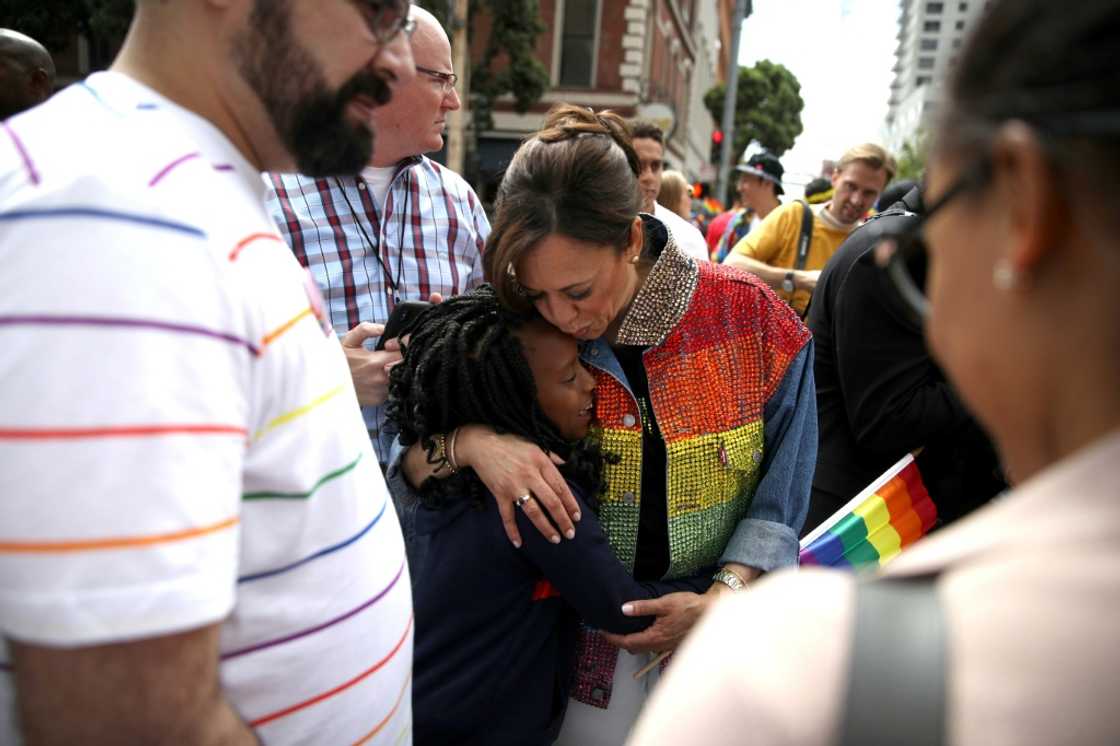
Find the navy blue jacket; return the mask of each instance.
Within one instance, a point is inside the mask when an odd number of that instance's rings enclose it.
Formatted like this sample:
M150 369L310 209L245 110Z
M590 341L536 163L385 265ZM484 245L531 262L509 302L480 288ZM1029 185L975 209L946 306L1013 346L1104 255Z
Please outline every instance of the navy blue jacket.
M654 618L622 616L622 603L678 591L704 592L710 584L710 573L676 581L637 583L614 556L596 517L573 487L583 518L576 526L576 538L552 545L517 511L523 547L516 550L507 539L492 497L480 508L464 500L438 511L419 506L415 513L411 571L414 591L415 629L413 701L414 743L418 746L483 744L487 746L552 744L564 717L574 660L575 635L580 619L590 626L618 633L632 633L646 628Z

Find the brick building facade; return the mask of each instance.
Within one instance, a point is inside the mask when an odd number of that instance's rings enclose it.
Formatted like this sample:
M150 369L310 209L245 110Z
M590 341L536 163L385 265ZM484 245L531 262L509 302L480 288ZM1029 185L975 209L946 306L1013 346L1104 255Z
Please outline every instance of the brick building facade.
M665 158L669 166L680 169L692 180L712 180L715 172L708 162L711 133L715 124L703 103L704 92L723 80L727 65L733 0L540 0L541 18L547 29L537 40L536 55L550 74L550 87L540 101L524 114L515 112L511 96L495 102L492 129L479 134L478 160L483 198L488 200L503 168L521 140L539 127L547 110L556 103L565 102L600 109L611 108L624 116L650 118L662 125L668 138ZM473 29L472 59L480 59L490 27L485 18L478 18Z

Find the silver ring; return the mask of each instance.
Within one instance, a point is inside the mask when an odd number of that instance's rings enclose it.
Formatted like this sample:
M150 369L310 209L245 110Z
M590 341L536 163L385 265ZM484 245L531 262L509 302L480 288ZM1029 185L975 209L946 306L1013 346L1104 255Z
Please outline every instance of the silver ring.
M531 493L526 493L521 495L516 498L515 503L519 508L524 508L525 504L529 502L532 498Z

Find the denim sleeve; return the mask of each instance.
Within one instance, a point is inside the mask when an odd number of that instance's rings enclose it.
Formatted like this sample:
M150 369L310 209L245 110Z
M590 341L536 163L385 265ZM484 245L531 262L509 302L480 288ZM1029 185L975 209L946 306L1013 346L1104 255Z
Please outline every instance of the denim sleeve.
M388 452L385 482L396 509L407 548L411 547L415 538L415 526L416 512L420 504L419 496L406 479L403 472L403 461L407 448L402 446L398 438L394 438Z
M813 344L811 339L791 363L781 383L764 407L764 457L760 467L761 476L747 514L738 525L720 559L720 563L735 562L767 572L797 563L799 550L798 535L807 515L812 480L816 462L818 434L815 387L813 372Z

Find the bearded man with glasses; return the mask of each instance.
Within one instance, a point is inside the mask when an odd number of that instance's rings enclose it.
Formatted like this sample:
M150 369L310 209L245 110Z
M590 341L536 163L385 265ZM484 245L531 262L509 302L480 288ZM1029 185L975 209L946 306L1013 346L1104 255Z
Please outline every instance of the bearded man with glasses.
M0 342L4 350L0 414L0 744L101 744L408 743L411 730L412 600L400 527L363 426L341 345L322 324L320 294L288 251L263 203L262 171L299 169L319 176L357 173L374 150L372 114L414 78L406 3L341 0L138 0L126 42L112 67L3 122L0 145Z
M361 174L317 179L314 174L274 173L266 177L269 207L299 262L310 269L325 299L330 322L342 340L370 439L383 466L388 462L394 434L386 421L384 403L387 396L388 369L402 358L397 340L384 340L383 349L373 349L393 309L403 301L457 295L482 284L481 250L491 229L480 200L465 179L424 155L442 149L448 113L461 107L448 36L431 13L412 5L411 20L417 28L410 41L417 75L384 106L368 113L377 135L377 148Z

